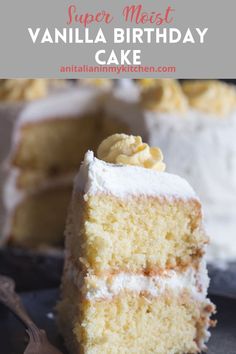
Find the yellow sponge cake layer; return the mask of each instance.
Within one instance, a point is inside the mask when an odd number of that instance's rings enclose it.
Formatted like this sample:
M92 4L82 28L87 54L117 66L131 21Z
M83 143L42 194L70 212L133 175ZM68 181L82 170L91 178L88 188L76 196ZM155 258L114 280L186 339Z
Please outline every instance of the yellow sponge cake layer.
M124 200L107 194L99 194L87 197L85 202L82 197L73 206L75 214L75 231L70 242L74 260L82 257L85 266L93 269L97 273L109 270L114 272L118 270L149 273L157 272L161 269L187 266L201 255L203 247L206 241L206 237L201 227L201 212L199 203L195 200L184 201L178 200L169 201L161 198L149 197L130 197ZM76 224L82 211L81 225Z

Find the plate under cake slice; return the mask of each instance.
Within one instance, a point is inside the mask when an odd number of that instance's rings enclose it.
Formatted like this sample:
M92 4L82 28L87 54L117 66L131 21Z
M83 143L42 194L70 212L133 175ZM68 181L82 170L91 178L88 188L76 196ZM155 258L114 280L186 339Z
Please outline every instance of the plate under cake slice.
M151 148L138 137L116 134L104 140L98 149L98 158L90 151L86 153L84 161L76 178L66 230L66 258L62 286L61 301L58 306L60 330L71 353L98 354L138 353L143 354L153 353L160 354L194 354L206 349L205 344L209 338L210 317L214 310L214 306L207 297L208 279L204 258L205 246L208 241L202 225L201 204L189 184L183 179L177 176L163 172L165 168L159 148Z

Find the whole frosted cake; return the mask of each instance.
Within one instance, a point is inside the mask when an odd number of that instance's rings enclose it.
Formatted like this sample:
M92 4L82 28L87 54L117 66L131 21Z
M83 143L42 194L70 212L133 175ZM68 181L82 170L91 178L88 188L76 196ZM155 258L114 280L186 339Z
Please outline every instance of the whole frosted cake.
M210 316L215 308L206 297L209 282L204 259L205 246L208 241L202 223L201 204L194 191L185 180L177 176L163 172L165 168L161 151L157 148L151 148L138 137L116 134L103 141L98 149L98 160L91 151L86 153L84 161L75 180L66 233L66 256L62 287L62 299L58 306L60 330L71 353L75 354L110 353L115 354L122 353L191 354L198 353L206 348L205 344L209 337Z
M176 81L167 79L159 80L146 80L135 83L125 81L116 91L113 97L107 104L107 108L110 113L115 111L120 120L129 122L132 132L140 135L152 145L159 145L164 154L168 172L176 173L185 178L193 185L202 200L207 232L211 238L211 242L208 252L208 260L218 264L222 261L231 261L236 260L236 244L235 240L236 230L236 101L236 92L234 87L218 81L185 81L182 86Z

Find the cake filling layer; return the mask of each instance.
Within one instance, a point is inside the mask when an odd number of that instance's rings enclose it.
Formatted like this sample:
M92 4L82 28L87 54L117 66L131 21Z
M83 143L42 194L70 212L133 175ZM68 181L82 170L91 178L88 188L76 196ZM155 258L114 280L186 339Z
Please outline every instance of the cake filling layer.
M124 291L140 293L145 293L153 297L159 296L169 290L173 291L177 294L188 290L195 299L200 301L204 300L207 293L207 289L209 284L209 280L204 262L203 261L198 270L191 267L182 272L173 270L168 270L164 271L159 275L151 276L121 272L113 275L103 276L88 275L83 281L83 275L79 274L75 266L71 264L67 267L67 277L72 280L77 287L83 289L84 296L89 300L110 299L115 296Z

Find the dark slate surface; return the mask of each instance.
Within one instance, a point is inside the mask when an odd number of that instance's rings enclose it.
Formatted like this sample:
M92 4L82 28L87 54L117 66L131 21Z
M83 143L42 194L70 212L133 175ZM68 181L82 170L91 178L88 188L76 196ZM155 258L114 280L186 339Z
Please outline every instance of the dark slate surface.
M209 291L211 294L227 296L236 298L236 263L233 263L229 264L223 268L216 268L218 267L212 265L208 265L208 270L211 281L210 282L210 286ZM236 350L235 349L235 354L236 354Z
M208 354L236 354L236 299L217 296L212 296L212 301L217 305L218 311L217 317L218 323L217 327L212 330L212 336L210 340ZM67 354L62 341L57 331L57 328L55 323L54 308L58 298L58 289L47 290L25 293L22 294L23 301L28 311L37 324L46 330L50 341L60 349L65 354ZM17 319L0 305L0 354L23 354L27 341L27 337L21 324Z

